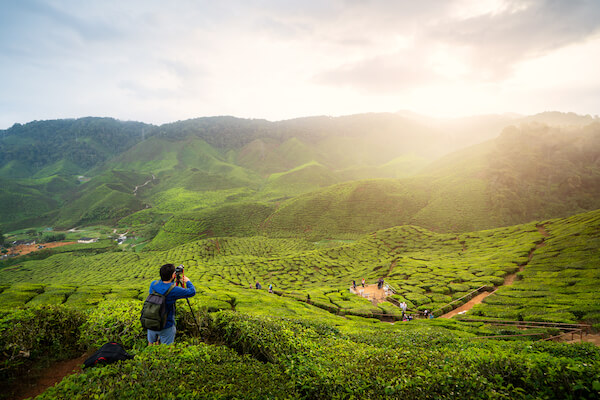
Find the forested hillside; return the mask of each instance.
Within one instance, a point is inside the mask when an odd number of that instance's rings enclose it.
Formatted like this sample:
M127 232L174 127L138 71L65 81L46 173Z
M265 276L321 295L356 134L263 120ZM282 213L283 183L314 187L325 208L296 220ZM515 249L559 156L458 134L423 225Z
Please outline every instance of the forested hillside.
M308 237L349 237L400 224L409 223L444 232L480 229L525 222L535 219L564 216L598 207L598 123L591 118L571 114L547 113L521 119L505 116L492 116L449 121L434 120L399 113L395 114L365 114L343 117L315 117L276 122L225 117L201 118L157 126L99 118L72 120L38 121L0 131L0 176L2 180L0 221L6 230L34 226L52 226L63 228L101 223L115 226L119 220L142 210L153 209L152 232L164 221L184 213L204 220L197 235L220 231L214 217L224 205L234 210L242 205L274 211L262 220L240 221L234 215L226 218L233 224L245 224L245 231L277 236L302 234ZM163 240L182 230L163 231ZM172 237L173 242L182 243L183 237ZM561 125L550 126L537 121L546 121Z
M146 132L150 132L151 125L138 122L124 122L109 118L90 118L71 120L35 121L24 125L16 124L8 130L0 131L0 176L10 178L40 178L56 175L72 175L83 174L88 170L142 141Z

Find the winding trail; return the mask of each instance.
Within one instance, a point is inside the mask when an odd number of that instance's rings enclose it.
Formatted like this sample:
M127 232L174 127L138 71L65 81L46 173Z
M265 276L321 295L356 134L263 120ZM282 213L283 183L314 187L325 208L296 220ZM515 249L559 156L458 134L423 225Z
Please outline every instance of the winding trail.
M144 184L135 186L135 187L133 191L133 195L136 196L137 196L137 190L142 187L148 185L148 184L156 179L154 174L152 174L152 179L146 181Z
M458 314L462 314L470 310L475 304L479 304L488 296L493 292L482 292L461 306L439 317L440 318L451 318Z
M442 318L451 318L459 314L463 314L472 309L476 304L480 304L487 297L495 293L500 287L512 285L516 279L518 273L522 271L527 264L531 261L536 250L546 245L545 240L549 235L543 225L537 225L536 227L543 238L538 242L534 248L529 251L527 262L518 265L519 268L517 272L505 276L503 284L497 287L491 292L482 292L461 306L439 317Z

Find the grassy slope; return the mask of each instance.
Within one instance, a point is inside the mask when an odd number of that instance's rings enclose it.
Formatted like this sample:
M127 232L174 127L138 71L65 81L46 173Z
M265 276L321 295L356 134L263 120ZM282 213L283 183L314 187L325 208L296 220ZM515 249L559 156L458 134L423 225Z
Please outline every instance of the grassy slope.
M369 181L340 184L297 197L284 203L265 224L265 232L269 234L323 234L332 236L366 232L405 223L411 223L438 231L459 232L511 225L543 218L565 216L600 207L600 167L597 156L600 152L600 124L596 123L580 128L550 128L541 124L507 129L500 138L449 155L435 162L417 176L396 181Z
M54 175L41 178L32 178L13 180L0 178L0 214L0 218L6 230L12 230L21 226L28 227L49 224L57 215L59 206L64 202L64 196L75 189L76 185L75 181L58 175Z
M597 290L600 284L600 211L595 211L564 219L552 220L542 223L549 236L544 239L543 246L536 250L531 260L518 275L519 279L511 286L502 288L475 308L473 315L498 318L533 320L584 321L596 324L600 323L600 294Z
M313 191L339 182L337 175L322 165L314 161L281 173L274 173L269 176L266 183L261 189L260 196L267 198L290 197Z
M282 236L293 236L299 234L315 237L335 237L340 234L360 235L378 229L410 223L413 215L428 202L427 186L421 181L410 185L391 180L373 180L346 183L333 186L286 201L271 215L264 225L264 232L269 235Z
M113 223L118 219L141 209L145 208L145 203L138 197L133 194L135 186L140 185L150 178L148 175L134 172L111 170L81 185L78 191L73 193L66 203L60 210L56 222L57 226L69 227L79 225L92 225L99 222L108 222Z
M85 256L76 254L59 254L43 260L25 262L0 271L0 279L7 279L9 273L11 281L34 284L72 284L74 279L84 279L87 285L106 285L127 281L127 286L142 287L155 276L157 267L167 262L184 263L191 279L213 285L233 284L247 287L259 279L265 287L268 282L292 296L305 300L308 293L314 301L339 309L350 309L359 315L381 312L366 304L343 303L351 300L344 294L351 281L364 277L371 283L383 277L398 290L398 295L409 303L412 309L437 309L479 287L501 285L506 275L517 271L520 265L527 264L529 252L544 238L534 224L461 234L438 234L416 227L395 227L368 235L355 242L325 249L301 239L270 239L262 237L205 239L185 244L166 251L150 251L138 254L121 252ZM596 315L600 310L596 297L578 301L587 288L597 285L598 211L549 223L548 256L553 262L552 269L565 273L547 275L547 285L564 286L565 276L570 276L572 281L560 302L571 301L573 306L561 315L552 312L556 305L532 303L536 307L525 312L539 319L571 321L585 314ZM574 259L553 257L557 251L549 247L555 241L559 249L570 246ZM184 220L180 220L174 228L185 229ZM516 315L511 309L505 308L502 312ZM197 220L188 220L187 224L198 224ZM530 287L524 274L524 286ZM579 236L569 235L571 231L578 232ZM535 257L531 268L536 269Z
M349 279L364 276L371 282L382 275L400 291L396 298L406 300L410 308L433 309L481 285L494 286L525 263L532 248L536 251L513 287L501 289L475 310L475 316L517 318L520 313L525 319L600 322L598 269L600 210L575 216L542 222L548 236L533 223L513 227L460 234L438 234L413 226L390 228L340 246L325 248L299 239L223 238L202 240L159 252L136 253L113 252L91 255L64 253L0 270L0 288L1 313L0 343L7 348L25 351L33 357L56 350L43 348L48 343L58 346L75 331L80 332L79 343L95 349L107 341L119 341L136 354L136 359L73 375L43 394L44 399L101 395L142 399L163 388L155 376L168 369L168 377L184 382L177 387L192 398L274 396L285 398L329 398L350 396L397 398L491 397L596 398L599 392L600 354L595 346L539 342L504 342L473 340L477 336L507 333L484 324L441 320L428 320L389 324L366 318L377 313L393 314L393 307L374 307L370 302L348 293ZM197 330L187 307L178 307L178 342L185 344L174 348L146 346L144 332L139 325L139 312L149 281L157 276L158 266L165 262L183 263L199 294L190 301L202 324L201 337L214 345L199 342ZM88 317L66 318L61 310L38 306L58 303L91 312ZM247 288L257 281L274 283L281 296ZM84 320L78 328L70 326L75 319ZM25 314L14 310L21 307L29 308ZM196 369L198 362L211 368ZM44 317L53 323L49 331ZM535 248L543 240L546 246Z

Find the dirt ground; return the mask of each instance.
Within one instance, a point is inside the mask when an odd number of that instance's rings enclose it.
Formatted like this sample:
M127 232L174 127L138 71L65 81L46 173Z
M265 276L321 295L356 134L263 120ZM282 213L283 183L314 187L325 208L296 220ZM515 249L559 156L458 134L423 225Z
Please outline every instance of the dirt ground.
M14 399L18 400L36 397L42 393L48 388L61 381L64 377L81 371L81 367L90 354L84 354L77 358L58 362L54 364L42 371L35 377L31 377L27 380L19 382L18 386L14 388L13 397Z
M32 245L20 245L10 248L8 254L16 254L25 255L32 252L45 249L50 248L58 247L72 244L76 244L78 242L51 242L49 243L38 244ZM37 248L41 245L45 247L42 249Z
M451 318L459 313L469 311L474 305L482 302L484 298L485 298L491 294L490 292L482 292L461 306L439 317L442 318Z
M386 292L384 289L378 289L377 284L366 285L363 289L362 285L357 283L355 291L351 286L350 289L351 293L354 293L363 297L367 298L375 304L385 301L385 300L391 293Z
M571 334L567 334L563 335L566 343L574 343L587 342L595 344L596 346L600 346L600 334L595 333L597 334L589 334L585 335L585 333L581 339L579 335L575 335L571 336Z

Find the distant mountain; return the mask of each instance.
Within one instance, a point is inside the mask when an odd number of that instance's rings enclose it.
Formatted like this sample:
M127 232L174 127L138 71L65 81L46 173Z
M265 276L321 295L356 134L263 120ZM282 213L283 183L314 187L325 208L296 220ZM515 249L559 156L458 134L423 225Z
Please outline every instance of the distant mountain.
M35 121L24 125L16 124L6 130L0 130L0 177L11 178L42 178L55 175L75 175L82 174L97 165L106 161L143 140L145 133L151 129L152 125L136 122L124 122L109 118L89 118L67 120Z
M517 223L544 216L562 216L597 207L597 123L593 117L572 114L546 113L530 117L495 115L447 120L432 119L404 113L381 113L335 117L313 117L274 122L226 117L199 118L157 126L104 118L85 118L74 120L37 121L0 131L0 199L3 205L0 218L5 230L40 225L64 227L98 223L114 224L124 217L140 211L151 225L187 212L205 218L235 210L234 215L247 218L240 208L254 203L258 211L250 220L237 222L245 229L228 229L212 220L205 232L261 232L272 236L310 232L314 235L352 235L404 223L418 224L438 231L461 231ZM548 128L540 122L558 123L562 128ZM275 210L269 218L259 219L268 210ZM236 219L226 219L235 225Z
M558 128L536 123L507 127L497 139L455 152L438 160L414 177L391 181L361 181L350 184L341 184L299 196L282 204L265 225L266 234L311 232L322 236L333 236L350 233L362 233L402 224L413 224L441 232L477 230L510 225L548 218L569 216L581 212L600 208L600 123L596 122L583 127Z

